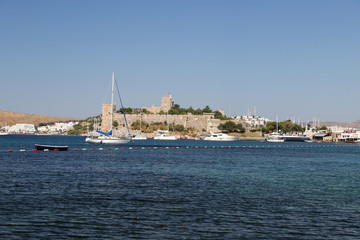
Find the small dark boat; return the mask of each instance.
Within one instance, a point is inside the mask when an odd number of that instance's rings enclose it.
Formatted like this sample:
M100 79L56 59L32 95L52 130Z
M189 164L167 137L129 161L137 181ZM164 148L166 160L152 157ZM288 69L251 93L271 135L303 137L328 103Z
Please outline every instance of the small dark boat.
M44 151L42 150L55 151L66 151L68 150L68 146L57 146L45 145L35 144L35 148L36 150L40 150Z
M280 137L286 141L284 142L308 142L312 140L308 137L304 136L297 136L287 135L283 135Z

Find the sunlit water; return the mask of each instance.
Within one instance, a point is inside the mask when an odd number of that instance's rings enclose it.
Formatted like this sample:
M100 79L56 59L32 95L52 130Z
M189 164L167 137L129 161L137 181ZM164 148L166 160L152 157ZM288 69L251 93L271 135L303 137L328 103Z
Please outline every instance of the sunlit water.
M151 140L133 143L123 147L92 145L86 144L83 137L49 136L2 136L0 140L0 239L69 239L78 238L101 239L360 239L360 146L355 144L290 143L243 142L219 143L200 141L181 140L168 142ZM68 152L32 152L35 143L70 146Z

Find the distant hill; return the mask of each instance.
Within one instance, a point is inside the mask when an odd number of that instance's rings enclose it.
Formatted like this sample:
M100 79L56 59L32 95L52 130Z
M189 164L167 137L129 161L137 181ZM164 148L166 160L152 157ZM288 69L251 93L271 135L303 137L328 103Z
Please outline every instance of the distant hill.
M356 124L360 126L360 119L356 121L353 122Z
M341 127L356 128L360 128L360 120L356 120L358 121L355 121L351 123L335 122L322 122L321 121L320 126L326 125L324 126L337 126Z
M30 114L19 113L11 112L0 110L0 126L4 126L6 124L11 126L16 124L19 123L24 123L33 124L37 126L41 123L45 123L60 122L77 121L82 119L71 118L51 117L44 116L40 115Z

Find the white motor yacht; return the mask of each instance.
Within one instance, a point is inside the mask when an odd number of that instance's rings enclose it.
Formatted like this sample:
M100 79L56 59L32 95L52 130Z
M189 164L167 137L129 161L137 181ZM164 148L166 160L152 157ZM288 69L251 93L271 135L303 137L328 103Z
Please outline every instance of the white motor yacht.
M156 135L155 134L154 140L177 140L177 138L178 137L174 136L169 135L169 131L167 130L159 130Z
M132 140L147 140L147 137L145 135L141 134L136 134L138 135L133 135L132 138Z
M230 136L226 134L222 133L215 133L211 132L209 136L205 137L204 140L211 141L234 141L239 140L239 138L234 136Z
M276 133L272 133L274 134L269 134L271 135L267 136L265 140L268 142L285 142L285 140L282 136L282 135Z

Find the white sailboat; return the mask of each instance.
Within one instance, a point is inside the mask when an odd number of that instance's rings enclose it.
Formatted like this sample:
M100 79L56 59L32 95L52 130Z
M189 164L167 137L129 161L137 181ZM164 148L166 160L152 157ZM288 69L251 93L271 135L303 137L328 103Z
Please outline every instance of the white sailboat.
M155 134L154 140L177 140L177 137L169 134L169 129L168 118L168 113L167 111L166 119L167 127L168 129L166 130L159 130L156 135Z
M114 87L115 79L114 74L113 72L112 79L112 87L111 106L111 110L110 114L111 118L110 123L110 131L108 132L101 132L99 131L97 132L102 134L102 135L98 137L87 137L85 141L89 143L100 144L124 144L128 143L131 139L130 138L122 137L118 137L112 136L113 115L114 97Z
M141 125L142 121L142 115L140 110L140 133L133 136L132 139L133 140L147 140L147 137L142 133L141 129L142 129Z

